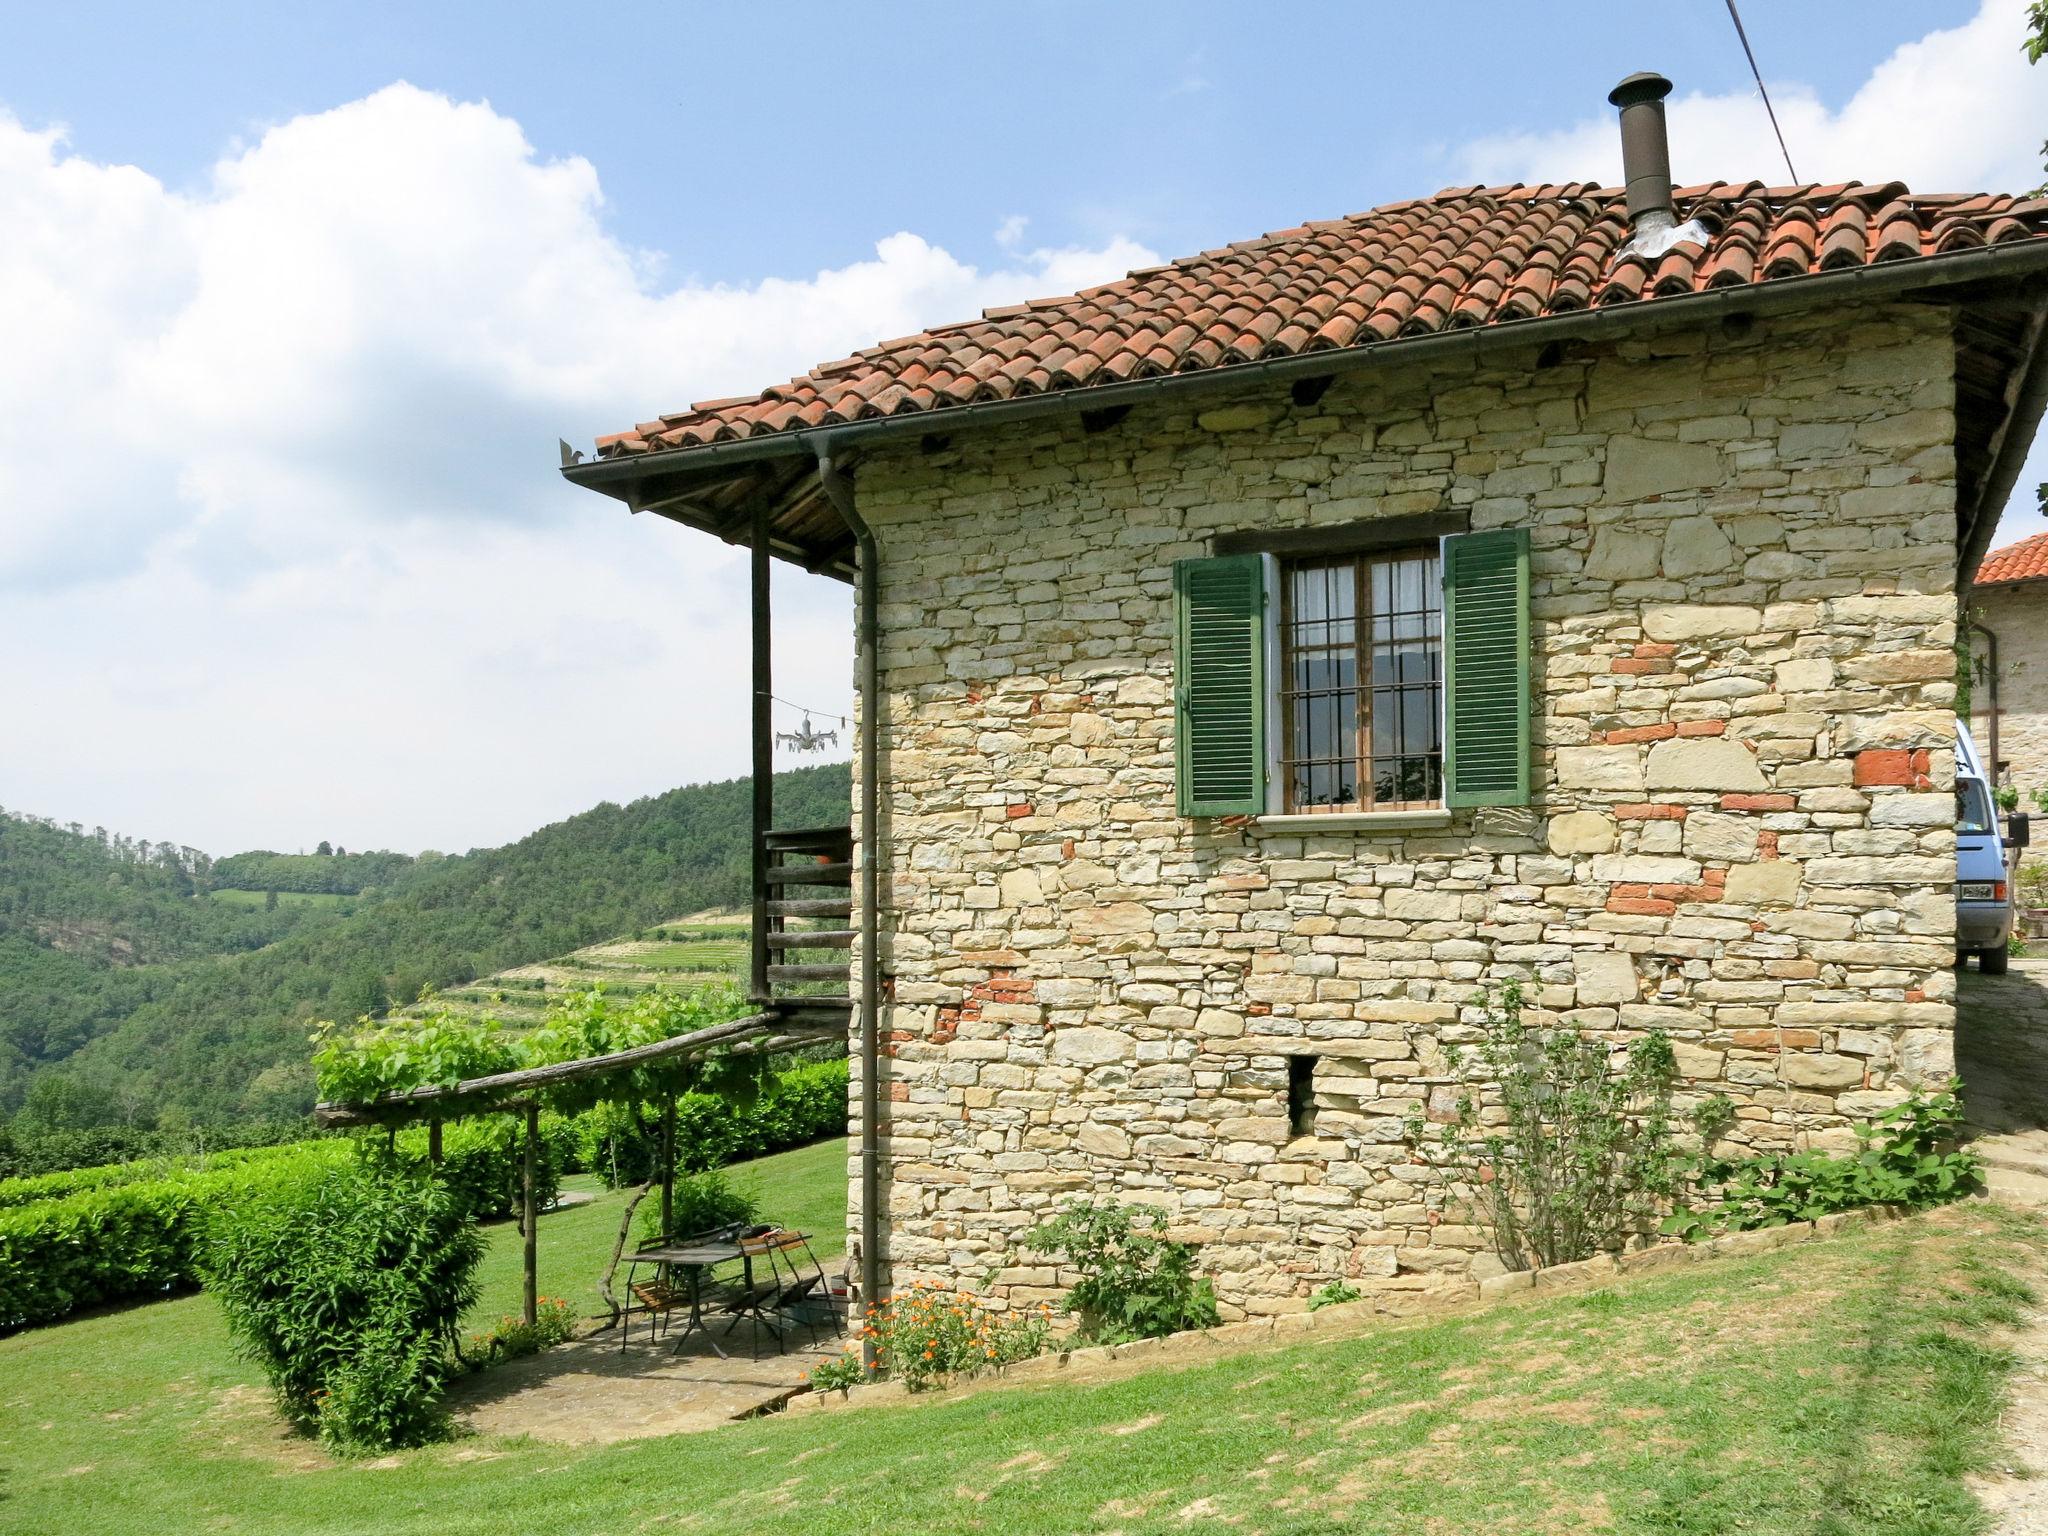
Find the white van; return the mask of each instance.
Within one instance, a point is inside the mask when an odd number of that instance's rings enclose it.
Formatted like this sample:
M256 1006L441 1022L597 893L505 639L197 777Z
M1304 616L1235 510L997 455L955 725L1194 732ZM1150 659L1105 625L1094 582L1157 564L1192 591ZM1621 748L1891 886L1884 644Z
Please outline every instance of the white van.
M1966 724L1957 722L1956 800L1956 942L1958 966L1973 952L1983 974L2005 974L2013 916L2008 858L2029 845L2028 817L2015 813L2001 831L1991 779Z

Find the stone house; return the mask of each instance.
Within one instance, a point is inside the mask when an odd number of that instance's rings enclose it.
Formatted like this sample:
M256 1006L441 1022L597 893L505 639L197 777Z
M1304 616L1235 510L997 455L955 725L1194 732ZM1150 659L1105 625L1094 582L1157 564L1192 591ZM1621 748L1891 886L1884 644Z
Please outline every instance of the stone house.
M1971 697L1972 732L2002 781L2027 792L2048 787L2048 533L1992 551L1979 565L1969 590L1966 615L1975 674Z
M1074 1191L1162 1203L1202 1248L1227 1310L1290 1311L1330 1278L1399 1289L1485 1269L1484 1241L1409 1146L1410 1115L1444 1110L1455 1078L1444 1057L1482 985L1518 978L1541 1013L1625 1043L1656 1027L1674 1040L1689 1094L1728 1094L1749 1145L1841 1144L1854 1124L1951 1073L1954 658L1961 573L1974 572L2042 408L2048 203L1869 186L1671 185L1634 144L1628 192L1585 185L1469 187L1287 230L871 348L748 398L705 402L607 439L568 479L755 550L756 689L765 696L769 557L857 582L860 656L859 888L840 905L861 986L834 1004L855 1020L858 1244L867 1292L934 1277L1035 1299L1053 1276L1008 1262L1015 1237ZM756 910L775 920L774 860L763 853ZM763 951L756 991L773 1006L784 967Z

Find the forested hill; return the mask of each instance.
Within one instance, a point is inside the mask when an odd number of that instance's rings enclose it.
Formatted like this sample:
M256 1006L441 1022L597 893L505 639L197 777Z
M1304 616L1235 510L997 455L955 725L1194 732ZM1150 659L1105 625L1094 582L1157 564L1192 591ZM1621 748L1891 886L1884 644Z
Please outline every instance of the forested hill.
M263 907L205 899L214 887L239 883L218 874L231 860L215 861L187 846L109 836L107 832L0 814L0 936L11 936L96 965L151 964L258 948L283 936L315 913L305 905Z
M602 805L507 846L415 865L386 892L357 897L352 911L316 917L244 908L240 918L277 923L281 935L251 952L190 958L187 948L129 965L98 963L52 944L46 917L31 910L0 911L0 1113L13 1113L37 1096L81 1104L108 1097L215 1121L296 1113L312 1100L306 1026L311 1019L352 1017L415 997L423 985L445 987L557 954L688 911L742 902L747 890L750 782L740 779L683 788L626 805ZM777 775L777 821L794 827L844 822L849 812L848 770L842 763ZM6 873L18 839L0 841L0 902L17 886ZM127 942L117 915L102 915L108 947ZM63 1081L64 1094L31 1094L39 1077ZM39 840L19 839L25 857L49 858ZM185 896L194 907L218 901Z

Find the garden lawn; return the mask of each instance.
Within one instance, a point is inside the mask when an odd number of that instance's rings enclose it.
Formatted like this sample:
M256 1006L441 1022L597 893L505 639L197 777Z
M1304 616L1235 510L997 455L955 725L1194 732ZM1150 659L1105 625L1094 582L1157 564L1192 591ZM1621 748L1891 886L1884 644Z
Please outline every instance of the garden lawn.
M165 1303L0 1341L0 1530L316 1536L373 1530L390 1536L770 1531L1063 1533L1076 1531L1429 1532L1903 1533L1960 1536L1982 1526L1961 1479L1998 1450L1996 1423L2011 1362L2003 1342L2048 1254L2048 1235L2037 1220L1978 1203L1772 1254L1651 1273L1605 1289L1106 1380L1019 1383L958 1398L761 1419L702 1434L591 1449L474 1440L347 1466L281 1434L203 1297ZM540 1239L582 1220L603 1227L602 1208L548 1217ZM497 1251L491 1287L512 1271Z

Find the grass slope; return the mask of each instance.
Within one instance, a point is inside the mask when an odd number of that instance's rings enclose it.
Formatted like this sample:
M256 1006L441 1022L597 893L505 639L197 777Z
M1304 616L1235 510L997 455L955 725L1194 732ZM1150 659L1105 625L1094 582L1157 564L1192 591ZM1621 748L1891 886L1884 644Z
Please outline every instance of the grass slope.
M2039 1222L1978 1204L1756 1259L1663 1271L1605 1290L1106 1381L1021 1384L951 1400L754 1421L703 1434L582 1451L524 1441L462 1442L368 1464L338 1465L278 1433L249 1371L230 1356L208 1300L180 1300L0 1341L1 1528L106 1533L224 1530L256 1536L362 1532L446 1536L662 1530L1057 1533L1080 1531L1431 1532L1888 1533L1959 1536L1982 1527L1962 1477L1992 1454L2010 1358L2001 1341L2048 1246ZM589 1240L566 1232L606 1226L600 1207L548 1217L540 1234L548 1287L563 1288L558 1262L589 1267ZM513 1234L497 1234L487 1307L509 1302ZM820 1158L816 1148L756 1166Z

